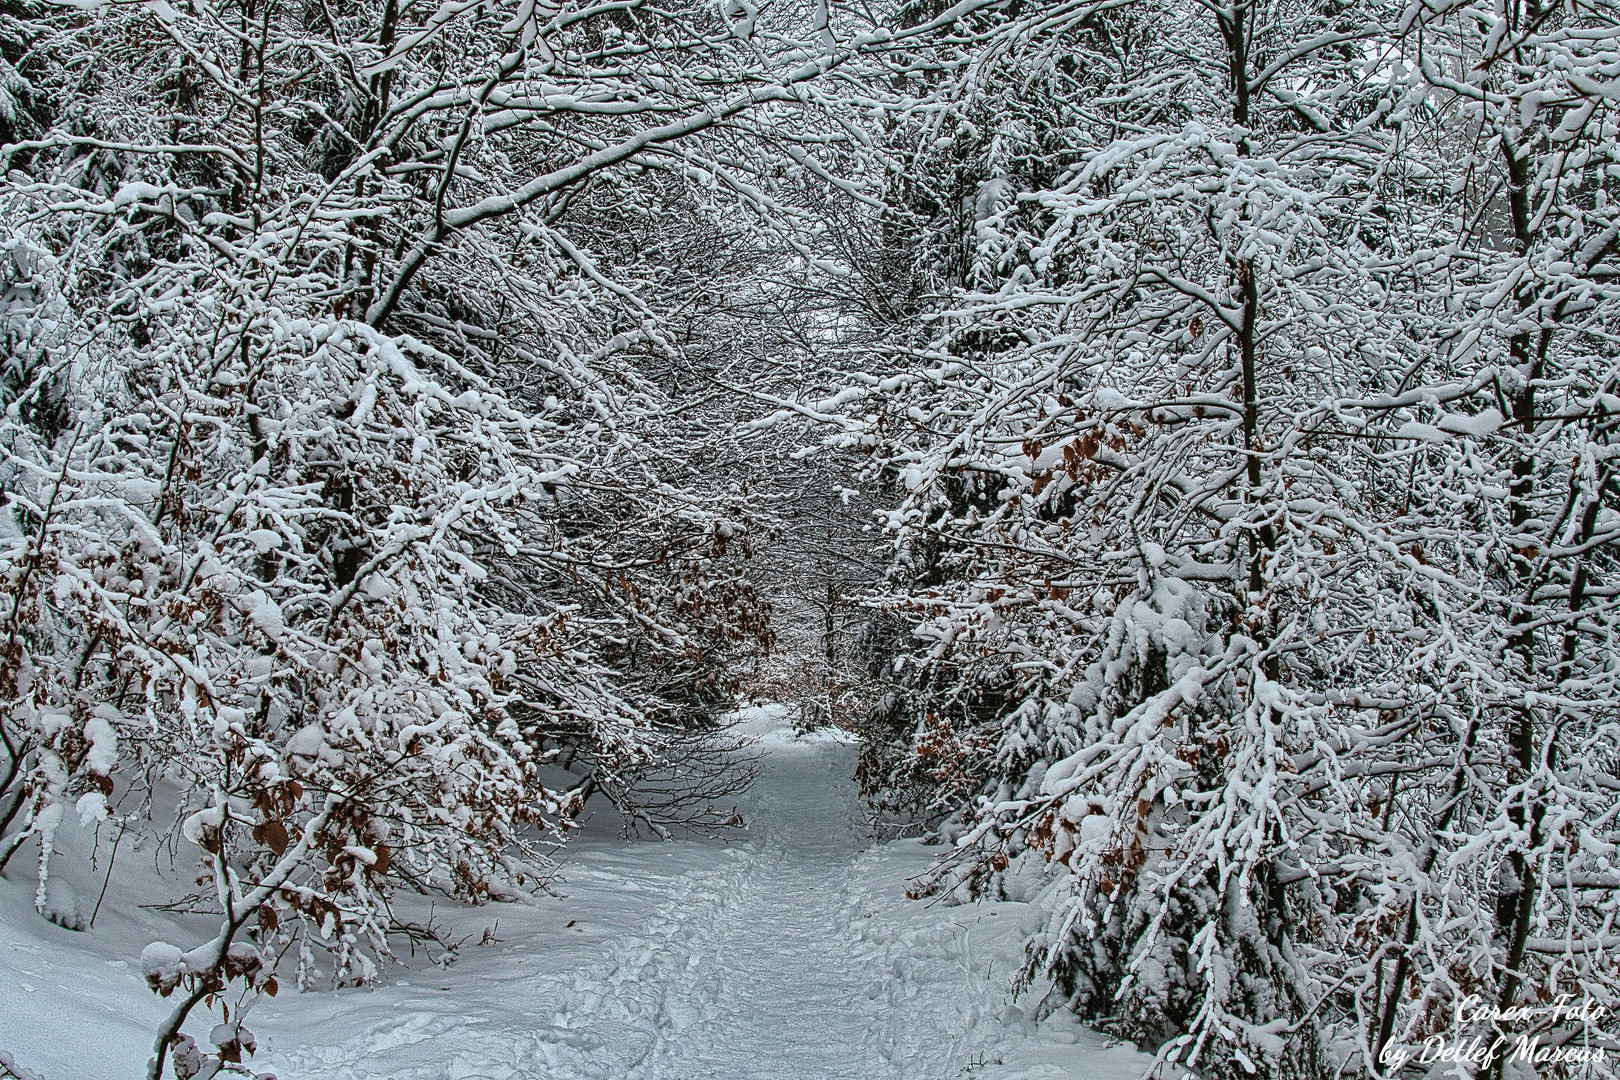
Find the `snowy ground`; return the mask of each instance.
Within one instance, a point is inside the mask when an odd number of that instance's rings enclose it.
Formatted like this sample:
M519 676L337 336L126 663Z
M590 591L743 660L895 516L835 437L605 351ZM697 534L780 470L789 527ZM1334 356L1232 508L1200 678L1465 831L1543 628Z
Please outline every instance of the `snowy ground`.
M986 1080L1137 1080L1149 1058L1106 1041L1061 1017L1032 1025L1006 992L1019 960L1026 904L929 905L905 899L906 880L928 867L933 852L911 840L869 846L857 825L852 745L826 736L793 740L776 711L758 711L748 718L765 751L761 775L746 808L750 823L746 841L629 842L590 835L572 849L562 897L444 913L470 940L450 967L417 964L371 989L284 995L255 1009L248 1022L262 1043L253 1067L287 1080L540 1080L945 1080L969 1076ZM133 962L147 940L175 934L171 917L138 907L138 896L109 897L93 931L78 934L49 924L33 912L26 873L13 868L0 895L0 1051L47 1080L120 1080L141 1076L163 1004L147 991ZM498 940L478 947L485 928Z

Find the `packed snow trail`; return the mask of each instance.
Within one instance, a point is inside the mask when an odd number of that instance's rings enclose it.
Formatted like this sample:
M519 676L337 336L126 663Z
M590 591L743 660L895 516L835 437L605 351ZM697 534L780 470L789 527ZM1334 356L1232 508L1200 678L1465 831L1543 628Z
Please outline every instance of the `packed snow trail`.
M751 821L758 838L720 893L683 911L669 911L671 936L687 958L665 985L667 1026L661 1026L648 1069L652 1076L696 1080L792 1080L805 1077L857 1080L950 1075L961 1039L935 1029L944 1015L919 1016L926 1047L907 1037L906 1025L895 1023L909 998L932 996L909 975L920 957L890 957L859 934L850 917L855 902L852 870L863 845L845 746L835 742L770 741L751 803ZM941 957L949 975L965 976L949 946Z
M794 739L775 709L752 711L749 723L761 740L761 773L744 806L749 825L743 843L691 841L629 843L597 837L577 845L560 898L456 911L458 936L489 929L487 949L468 944L450 968L416 965L377 988L290 994L260 1004L247 1019L262 1047L250 1064L283 1080L987 1080L1138 1080L1148 1058L1110 1045L1062 1016L1034 1025L1008 995L1031 905L1009 902L939 906L905 899L906 879L927 869L938 852L911 841L871 845L859 825L853 745L828 736ZM0 1047L50 1080L138 1077L150 1044L149 1025L133 1022L101 1031L81 1049L57 1030L0 1034ZM81 969L62 969L74 1013L85 1013L83 972L105 967L99 1009L136 1018L154 1012L151 996L121 961L68 955ZM0 924L0 943L40 961L49 956L14 933L66 934L28 913L40 926ZM138 938L120 947L138 954Z
M798 740L766 730L759 778L745 804L750 840L727 847L706 846L708 861L667 883L669 893L634 932L612 942L605 961L564 977L540 975L502 989L524 1003L531 1023L520 1032L507 1017L457 1015L413 1015L333 1046L284 1052L277 1075L515 1080L526 1077L650 1080L928 1080L953 1076L974 1060L987 1062L995 1034L981 1023L986 1005L1005 995L963 951L963 925L952 920L929 931L908 930L888 939L864 917L858 867L864 844L852 774L854 747L831 738ZM434 1047L421 1057L412 1049L429 1037ZM459 1048L446 1063L447 1042Z

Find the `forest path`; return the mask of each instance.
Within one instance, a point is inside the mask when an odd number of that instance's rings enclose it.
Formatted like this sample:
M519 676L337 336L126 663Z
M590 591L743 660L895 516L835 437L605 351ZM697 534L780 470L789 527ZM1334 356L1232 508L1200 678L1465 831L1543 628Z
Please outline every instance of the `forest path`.
M1043 917L1035 904L1002 900L950 906L907 900L907 882L930 867L941 851L910 840L871 844L863 835L853 774L858 747L827 734L795 739L780 708L749 710L744 726L758 739L761 772L743 807L750 824L742 840L627 841L601 816L571 844L559 893L528 904L432 907L426 898L399 896L400 916L433 924L466 943L448 968L409 954L374 987L287 993L259 1002L245 1019L261 1045L250 1067L289 1080L1139 1080L1149 1059L1128 1048L1111 1047L1061 1013L1036 1024L1026 1017L1037 994L1015 1003L1008 992L1027 934ZM153 1031L170 1003L151 995L133 961L147 941L207 931L207 923L181 927L142 900L161 900L168 885L142 869L143 856L124 859L95 932L74 934L35 915L29 880L0 882L0 1049L48 1080L127 1080L144 1074ZM1039 867L1008 887L1033 899L1041 882ZM205 1035L214 1020L199 1010L188 1029Z
M463 959L419 987L401 981L373 992L287 996L264 1009L256 1028L271 1044L254 1065L286 1080L577 1080L951 1080L955 1078L1134 1080L1146 1059L1125 1048L1112 1047L1061 1017L1036 1026L1009 1000L1008 985L1019 960L1026 904L1004 903L930 907L904 898L906 877L924 871L939 852L910 841L873 845L864 836L852 774L858 747L830 736L793 738L780 710L754 710L747 721L762 750L760 776L743 804L749 824L747 841L584 846L569 867L566 908L596 928L570 953L574 929L530 926L521 912L500 912L499 946L463 950Z
M775 738L765 730L760 775L747 803L753 841L732 874L717 876L697 901L662 915L654 931L686 958L663 983L665 1010L647 1072L661 1080L870 1080L953 1076L973 1057L967 1051L981 1016L962 1014L960 1003L995 1001L1002 988L988 986L988 964L975 966L959 925L951 923L920 939L915 931L892 941L864 931L872 912L860 910L860 856L866 847L852 775L855 747L833 740L803 741Z

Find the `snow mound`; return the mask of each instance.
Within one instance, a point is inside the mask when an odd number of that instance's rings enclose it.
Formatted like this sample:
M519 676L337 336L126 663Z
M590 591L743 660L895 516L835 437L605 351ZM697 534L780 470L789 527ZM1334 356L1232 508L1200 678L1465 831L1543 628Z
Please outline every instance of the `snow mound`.
M80 901L77 891L68 881L58 875L48 878L44 888L44 903L40 908L40 913L49 921L68 930L83 931L87 927L88 915Z

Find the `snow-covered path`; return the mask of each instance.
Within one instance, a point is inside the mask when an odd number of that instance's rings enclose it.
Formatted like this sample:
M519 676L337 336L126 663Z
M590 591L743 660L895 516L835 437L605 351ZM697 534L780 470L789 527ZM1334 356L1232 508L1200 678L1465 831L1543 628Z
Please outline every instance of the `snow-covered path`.
M711 883L713 891L663 916L681 957L662 989L666 1005L647 1072L654 1077L687 1080L792 1080L805 1077L857 1080L950 1075L963 1060L964 1034L938 1030L971 974L949 946L932 957L946 969L942 981L911 978L926 955L899 956L861 932L856 866L863 845L846 761L850 748L833 741L803 742L767 738L768 752L752 799L751 820L757 839L730 873ZM897 943L909 952L919 944L914 934ZM911 1033L900 1012L923 1029Z
M934 920L940 926L899 928L877 916L881 891L892 908L903 881L890 871L877 891L868 875L883 860L865 857L851 773L855 748L834 739L795 740L765 729L760 777L745 804L750 839L731 846L695 845L696 863L650 888L665 893L632 931L610 940L604 959L568 973L547 972L505 983L497 1000L414 1001L406 1015L336 1042L276 1053L277 1075L450 1080L583 1077L659 1080L919 1080L956 1076L968 1064L989 1062L1002 1024L986 1022L986 1003L1002 998L1010 971L972 962L968 926L977 909L957 909L966 920Z
M834 743L799 745L779 743L765 759L750 814L760 838L717 892L684 913L672 912L687 958L664 989L679 1004L653 1055L654 1076L781 1079L809 1076L857 1080L908 1073L881 1058L882 1040L873 1037L871 1003L882 987L872 982L861 942L845 918L850 874L861 844L850 814L853 804L838 773L815 760L842 749Z
M458 933L472 933L501 919L489 948L467 946L451 968L415 967L376 989L283 995L256 1008L248 1021L262 1042L253 1066L285 1080L942 1080L968 1076L993 1080L1137 1080L1147 1058L1103 1041L1062 1017L1035 1026L1008 996L1028 905L1007 902L933 907L905 899L905 879L926 869L936 852L912 841L870 845L862 836L852 775L856 747L830 737L793 739L774 710L752 716L763 754L759 779L744 806L749 823L746 842L627 843L599 838L578 846L560 899L460 911ZM95 1006L131 1022L98 1032L82 1051L53 1032L0 1033L0 1048L51 1080L135 1077L146 1055L152 999L118 960L68 956L84 972L100 971ZM61 936L57 927L0 924L0 946L46 955L17 939L16 931ZM83 1012L86 987L65 967L61 987ZM95 938L73 934L66 942L89 945Z

